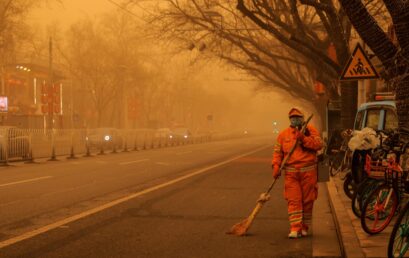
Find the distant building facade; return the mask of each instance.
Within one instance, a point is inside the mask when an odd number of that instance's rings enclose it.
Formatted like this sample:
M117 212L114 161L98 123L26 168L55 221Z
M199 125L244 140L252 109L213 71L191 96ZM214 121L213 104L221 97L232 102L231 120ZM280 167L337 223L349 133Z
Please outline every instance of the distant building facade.
M45 128L49 127L49 112L45 109L47 98L47 85L49 81L49 71L48 67L31 63L18 63L6 66L1 92L1 95L7 97L8 103L8 111L1 113L1 125L16 126L22 128ZM55 95L54 104L55 107L53 116L54 120L54 128L64 128L64 93L63 89L64 85L64 78L61 72L53 71L53 77L54 87L58 89Z

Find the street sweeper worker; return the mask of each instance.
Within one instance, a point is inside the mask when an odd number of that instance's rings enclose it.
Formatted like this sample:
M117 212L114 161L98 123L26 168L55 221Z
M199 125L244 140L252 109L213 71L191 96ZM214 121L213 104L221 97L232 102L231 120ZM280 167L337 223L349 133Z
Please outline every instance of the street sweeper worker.
M292 108L289 112L290 126L279 134L275 145L272 163L273 173L273 177L276 179L280 178L281 172L285 173L285 190L284 194L288 204L288 210L290 229L289 238L297 238L308 235L308 230L311 225L312 217L313 204L317 197L318 192L317 183L317 153L323 146L318 130L308 123L304 133L302 134L300 130L304 122L304 115L299 108ZM298 139L298 144L280 172L280 166L285 156L289 153L291 148L296 144Z

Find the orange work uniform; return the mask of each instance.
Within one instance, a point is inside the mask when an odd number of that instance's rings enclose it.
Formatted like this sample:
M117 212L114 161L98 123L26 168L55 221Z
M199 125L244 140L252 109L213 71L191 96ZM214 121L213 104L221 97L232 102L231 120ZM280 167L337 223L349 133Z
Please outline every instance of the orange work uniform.
M306 231L311 224L313 204L317 197L317 157L316 152L322 148L322 141L317 130L312 125L308 125L305 136L295 149L293 153L287 162L283 170L285 173L285 197L288 203L288 211L290 226L290 230L299 232L304 229ZM272 164L280 166L283 159L289 153L292 146L296 143L297 129L290 127L281 132L278 136L274 149Z

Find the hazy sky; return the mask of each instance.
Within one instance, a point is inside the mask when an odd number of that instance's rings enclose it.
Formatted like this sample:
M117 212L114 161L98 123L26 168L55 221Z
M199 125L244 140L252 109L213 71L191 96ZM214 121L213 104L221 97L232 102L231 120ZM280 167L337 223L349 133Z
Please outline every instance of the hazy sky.
M57 3L48 4L34 10L30 18L33 23L42 26L57 22L61 24L64 28L68 26L75 21L85 17L94 17L113 9L117 8L111 3L107 0L63 0L63 4ZM113 0L117 2L120 0Z
M272 121L278 121L280 126L287 126L288 122L287 113L290 107L294 105L292 98L271 92L265 93L255 94L252 86L257 82L251 81L238 81L234 79L250 78L238 71L229 71L229 67L217 68L218 64L216 66L201 72L204 74L200 77L205 77L205 84L209 90L234 98L233 96L247 96L248 102L242 104L247 104L250 112L253 112L251 119L244 122L248 124L258 124L263 127L271 127ZM55 3L44 5L40 8L35 9L29 17L31 23L35 26L45 27L51 24L59 24L63 29L67 29L71 24L86 17L93 18L110 11L119 8L106 0L62 0L64 3ZM118 3L122 0L112 0ZM133 12L139 11L134 9Z

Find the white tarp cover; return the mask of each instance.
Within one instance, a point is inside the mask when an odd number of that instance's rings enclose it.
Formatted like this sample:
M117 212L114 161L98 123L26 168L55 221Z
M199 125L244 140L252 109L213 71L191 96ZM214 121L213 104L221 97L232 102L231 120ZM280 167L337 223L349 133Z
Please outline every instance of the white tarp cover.
M375 130L371 128L366 127L360 131L356 129L353 133L353 137L349 140L348 146L352 151L357 150L367 150L375 148L380 145L380 139L377 135Z

